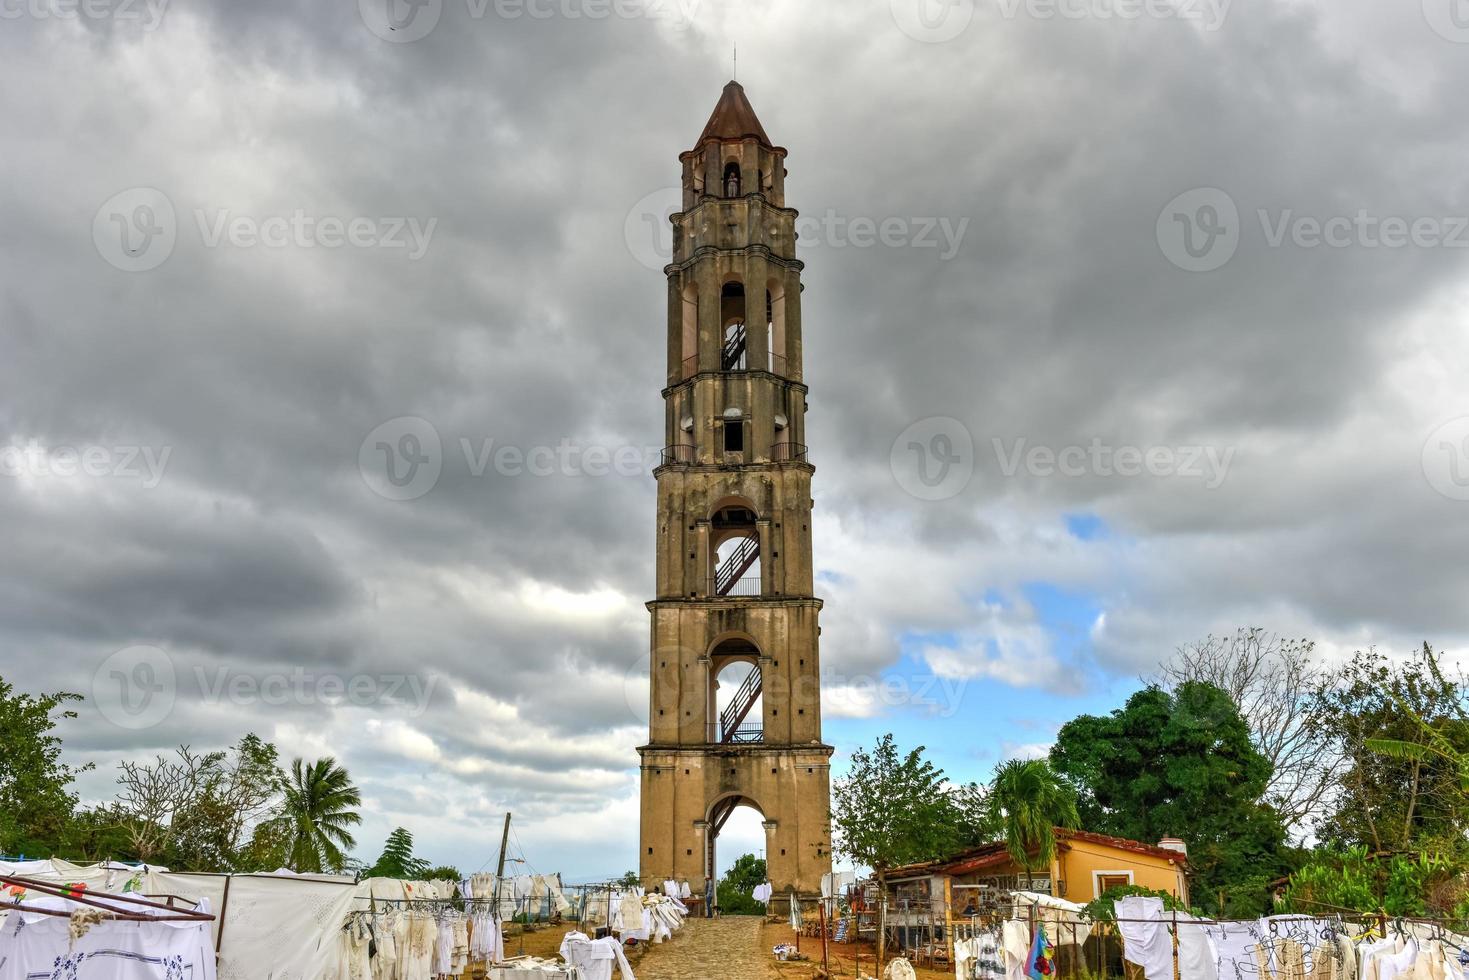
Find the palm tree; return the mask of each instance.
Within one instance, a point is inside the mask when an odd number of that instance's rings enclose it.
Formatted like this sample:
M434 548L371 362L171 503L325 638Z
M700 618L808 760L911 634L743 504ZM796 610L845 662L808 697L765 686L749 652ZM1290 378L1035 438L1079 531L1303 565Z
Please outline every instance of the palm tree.
M290 774L282 780L281 790L284 795L281 815L277 820L286 834L288 845L288 867L298 873L317 873L342 870L346 861L346 852L355 846L355 839L347 828L361 823L361 816L354 808L361 805L361 796L346 770L331 757L325 757L308 764L298 757L293 761Z
M1014 861L1025 869L1028 879L1033 866L1049 867L1055 856L1056 844L1055 828L1076 829L1079 823L1075 796L1043 760L1011 760L998 767L989 795L989 804L994 821L1003 831L1007 850Z

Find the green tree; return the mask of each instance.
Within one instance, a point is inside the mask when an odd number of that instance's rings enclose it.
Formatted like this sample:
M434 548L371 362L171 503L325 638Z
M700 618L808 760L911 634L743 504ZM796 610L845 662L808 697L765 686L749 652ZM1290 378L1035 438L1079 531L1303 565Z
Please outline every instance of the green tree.
M459 869L453 866L442 865L438 866L426 866L419 880L443 880L457 882L463 881L465 877L461 873Z
M63 692L39 695L15 694L12 685L0 678L0 853L52 854L64 836L78 799L70 788L77 775L92 767L73 768L61 761L62 740L54 734L58 721L78 716L64 705L82 700L79 695Z
M1252 745L1250 729L1229 694L1212 684L1186 681L1169 692L1153 685L1134 694L1123 707L1106 716L1082 716L1063 726L1049 757L1054 770L1077 790L1079 815L1084 828L1153 844L1166 836L1177 836L1188 844L1194 902L1212 914L1254 915L1266 910L1268 882L1289 872L1292 862L1281 817L1263 800L1272 773L1269 761Z
M1425 644L1418 658L1395 664L1375 650L1359 654L1340 672L1336 684L1321 696L1317 708L1318 722L1339 740L1349 762L1333 812L1318 828L1319 836L1339 850L1362 844L1373 850L1450 850L1460 848L1469 824L1469 720L1464 713L1465 685L1444 677L1432 648Z
M883 735L870 752L860 748L853 753L848 776L834 785L832 821L838 850L858 863L872 868L877 876L881 901L886 904L888 871L902 865L946 857L966 843L966 831L977 824L974 815L965 811L966 804L978 798L977 787L969 786L957 790L946 783L945 773L924 759L922 746L903 756L899 751L891 734ZM884 937L879 932L879 955L884 954Z
M368 877L379 877L410 880L423 879L428 868L428 863L413 856L413 836L407 829L399 827L392 831L386 842L382 853L375 864L364 873Z
M766 861L748 853L737 859L718 884L718 904L722 914L741 915L763 915L766 911L765 903L757 902L753 897L753 890L768 879Z
M183 870L242 870L243 854L255 825L268 816L279 797L281 774L276 747L251 733L246 735L228 751L210 754L192 795L185 799L175 818L176 825L168 859L170 866Z
M293 761L289 775L282 780L281 788L284 798L280 816L273 821L287 838L287 867L299 873L316 873L341 870L347 862L346 851L355 846L355 839L347 828L361 824L361 816L354 808L361 805L360 793L347 772L331 757L324 757L309 764L299 758Z
M118 778L119 794L110 809L117 826L127 834L131 854L143 861L164 864L181 871L253 870L242 855L257 824L271 814L281 779L276 747L249 733L228 750L198 753L185 744L171 756L160 755L151 763L123 761Z
M1055 828L1076 829L1079 825L1075 792L1060 780L1044 760L1011 760L998 767L988 797L988 802L995 824L1002 828L1007 849L1012 858L1025 869L1027 878L1034 867L1049 868L1056 851Z

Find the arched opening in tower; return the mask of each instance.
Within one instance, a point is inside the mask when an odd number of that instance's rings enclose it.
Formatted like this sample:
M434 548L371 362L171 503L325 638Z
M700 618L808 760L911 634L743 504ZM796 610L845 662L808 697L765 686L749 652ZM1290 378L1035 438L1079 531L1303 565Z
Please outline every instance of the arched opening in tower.
M741 196L741 171L740 164L736 161L731 161L725 166L723 177L724 197L729 198L737 198Z
M749 597L762 595L762 559L756 513L753 507L739 498L728 498L731 502L719 507L711 516L714 548L710 571L710 594L717 596Z
M768 861L767 849L768 833L766 825L768 818L757 800L736 791L720 796L710 804L706 817L707 831L704 840L704 874L719 883L738 860L746 854Z
M721 371L743 371L748 369L748 337L745 318L745 292L743 284L737 281L725 283L721 292L721 320L723 327L721 358Z
M757 653L750 647L723 645L713 658L716 671L712 701L715 730L712 741L725 744L756 744L763 741L763 682Z
M710 866L715 869L714 876L717 882L722 882L737 862L747 855L768 864L767 845L767 834L763 825L766 818L756 806L744 801L735 801L733 806L727 806L727 812L723 816L724 824L713 839Z

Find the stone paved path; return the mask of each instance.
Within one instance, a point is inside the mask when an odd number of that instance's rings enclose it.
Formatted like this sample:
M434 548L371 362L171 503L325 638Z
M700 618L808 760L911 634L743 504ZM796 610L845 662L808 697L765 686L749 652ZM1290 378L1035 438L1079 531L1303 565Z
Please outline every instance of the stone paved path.
M732 917L716 919L691 919L671 942L650 948L634 969L639 980L780 980L769 949L763 945L761 919L757 917Z

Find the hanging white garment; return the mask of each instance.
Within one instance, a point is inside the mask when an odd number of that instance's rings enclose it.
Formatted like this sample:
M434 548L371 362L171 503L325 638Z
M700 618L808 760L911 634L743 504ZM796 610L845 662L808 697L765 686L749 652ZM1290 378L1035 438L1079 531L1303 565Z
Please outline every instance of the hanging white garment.
M1199 919L1184 913L1177 913L1178 928L1177 933L1180 980L1219 980L1218 955L1212 940Z
M1415 941L1409 940L1401 951L1378 959L1378 980L1396 980L1400 977L1410 977L1418 954L1418 948Z
M1142 967L1147 980L1171 980L1173 973L1173 954L1171 937L1161 921L1163 907L1161 899L1137 896L1131 896L1115 901L1117 925L1124 942L1124 956L1126 960Z
M1202 927L1213 943L1216 960L1216 973L1220 980L1260 980L1253 948L1261 941L1259 925L1255 922L1220 922L1215 924Z
M577 973L582 980L611 980L615 962L622 980L635 980L633 973L619 942L613 939L592 940L582 933L573 932L566 935L560 948L561 956Z
M856 872L834 872L823 875L821 889L823 898L831 898L843 896L847 889L856 883Z
M768 881L756 886L752 897L758 902L768 904L773 893L773 887Z
M107 920L92 924L81 937L73 939L69 918L11 910L0 924L0 980L64 977L68 980L216 980L215 958L208 922L142 922ZM34 899L28 904L72 912L82 907L61 899Z
M916 974L908 959L898 958L889 963L883 975L886 980L916 980Z
M1004 955L1005 974L1006 980L1026 980L1026 963L1031 945L1030 931L1026 923L1015 920L1007 920L1002 924L1001 943Z
M1031 906L1035 908L1036 922L1044 927L1048 938L1057 947L1073 945L1082 946L1091 934L1092 923L1083 914L1084 906L1041 893L1018 891L1012 894L1016 907L1015 918L1029 920Z
M1003 980L1005 973L1004 958L997 934L986 930L967 940L960 941L955 944L955 967L957 980Z

